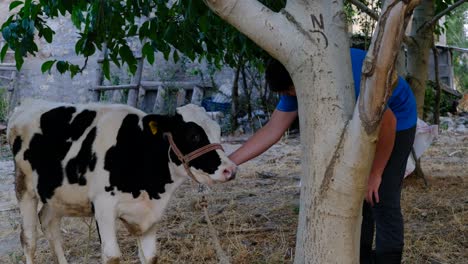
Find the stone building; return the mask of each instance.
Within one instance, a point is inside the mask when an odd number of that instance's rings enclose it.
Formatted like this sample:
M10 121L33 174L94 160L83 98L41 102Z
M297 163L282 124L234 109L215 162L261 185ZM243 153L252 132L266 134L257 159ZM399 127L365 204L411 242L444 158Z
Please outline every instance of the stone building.
M50 73L41 74L41 64L49 60L64 60L81 66L85 63L85 59L74 54L75 41L78 37L77 30L73 25L70 19L66 17L60 17L49 21L48 25L55 31L53 42L49 44L42 39L37 41L39 51L35 57L31 56L26 57L21 70L17 72L14 82L10 82L6 77L0 77L0 87L14 89L14 92L10 95L13 99L13 104L17 104L20 98L33 97L56 101L75 103L84 103L93 99L92 89L96 87L100 75L99 52L89 58L86 68L72 79L69 73L61 74L53 67ZM155 65L150 65L145 61L141 78L141 82L158 82L178 84L203 83L204 87L212 84L207 84L209 77L206 63L194 63L185 58L176 63L172 61L165 61L162 54L156 54ZM104 80L102 85L117 85L128 84L132 83L132 77L125 67L120 69L111 66L111 80ZM215 84L220 85L232 83L233 72L227 68L214 74ZM14 55L9 53L0 68L0 76L10 76L14 70ZM144 110L151 111L158 108L154 105L157 95L157 89L153 89L142 98L145 102ZM9 6L12 0L0 0L0 25L9 17ZM101 98L109 101L124 102L122 95L128 93L121 90L116 92L107 92ZM133 47L138 57L139 47L137 43ZM184 93L185 97L191 96L192 92ZM205 75L194 74L194 72L203 73ZM204 81L200 76L205 76ZM0 42L0 50L3 43Z

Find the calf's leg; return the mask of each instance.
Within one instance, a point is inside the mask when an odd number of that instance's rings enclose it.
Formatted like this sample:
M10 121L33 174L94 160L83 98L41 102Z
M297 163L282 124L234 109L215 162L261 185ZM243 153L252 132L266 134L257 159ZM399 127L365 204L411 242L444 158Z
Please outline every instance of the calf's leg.
M34 263L34 255L36 247L37 231L37 208L38 200L29 193L24 195L19 202L19 206L22 219L20 239L21 243L23 249L27 264L31 264Z
M156 264L157 262L156 236L156 234L154 228L152 228L142 235L138 237L139 256L141 263L146 264Z
M103 263L108 264L116 264L120 263L120 259L121 253L118 244L116 234L116 224L115 203L112 198L102 195L94 200L94 212L101 240L102 258Z
M42 208L39 214L42 229L56 258L57 263L62 264L67 264L67 260L66 260L62 246L62 237L60 231L60 223L61 217L55 214L52 208L46 203Z
M31 264L34 263L34 255L36 247L37 231L37 210L38 200L32 188L31 184L27 184L26 175L20 170L16 167L15 183L16 195L18 201L21 217L22 218L20 239L21 243L23 249L27 264Z

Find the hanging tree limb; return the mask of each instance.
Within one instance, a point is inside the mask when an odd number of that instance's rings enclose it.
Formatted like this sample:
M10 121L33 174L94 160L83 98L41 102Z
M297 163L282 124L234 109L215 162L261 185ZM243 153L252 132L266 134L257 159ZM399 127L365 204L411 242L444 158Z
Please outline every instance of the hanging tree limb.
M424 31L429 29L437 23L439 19L446 15L454 9L466 2L468 1L466 0L459 0L449 7L442 11L438 14L433 17L432 19L421 26L417 31L423 30Z
M410 19L410 15L415 6L419 4L421 0L405 1L394 0L384 7L376 29L372 38L372 42L363 64L361 79L360 95L358 100L359 112L359 116L366 131L369 135L378 128L382 116L386 107L386 103L390 96L397 79L395 68L396 59L404 34L405 29ZM373 87L384 87L377 89Z
M435 125L436 124L439 125L440 111L441 90L441 86L439 74L439 69L438 64L439 66L438 51L433 41L433 43L432 48L434 60L435 83L436 89L435 104L434 117L433 121Z
M367 7L365 4L358 0L346 0L368 15L373 19L377 21L379 19L379 15L373 10Z

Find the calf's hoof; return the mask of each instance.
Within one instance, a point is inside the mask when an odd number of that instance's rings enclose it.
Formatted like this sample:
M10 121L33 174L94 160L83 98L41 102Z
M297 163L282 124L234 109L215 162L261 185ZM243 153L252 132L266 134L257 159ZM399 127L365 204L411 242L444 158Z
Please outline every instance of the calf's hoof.
M111 257L113 258L109 258L105 263L106 264L120 264L120 258L116 257Z

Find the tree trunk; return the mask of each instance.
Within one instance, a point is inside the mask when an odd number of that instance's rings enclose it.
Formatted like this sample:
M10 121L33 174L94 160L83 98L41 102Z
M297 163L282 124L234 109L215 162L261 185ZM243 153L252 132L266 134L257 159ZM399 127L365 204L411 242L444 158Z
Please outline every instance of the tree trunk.
M230 99L232 100L231 105L231 132L235 131L238 125L237 120L237 116L239 109L239 85L238 85L241 67L239 63L234 76L233 84L231 94L232 98Z
M423 114L424 101L426 82L428 78L429 60L429 55L433 40L433 27L426 28L422 28L425 23L431 20L434 14L434 0L422 0L420 5L415 8L411 28L410 39L411 37L413 43L408 45L408 58L407 63L408 77L408 81L412 89L416 99L418 114L419 118L422 118Z
M297 93L303 150L302 167L303 171L295 259L295 263L358 263L359 242L362 202L375 146L380 120L393 84L396 79L394 72L394 65L407 20L405 16L409 15L416 1L387 0L389 7L384 9L366 59L364 63L359 103L355 105L349 49L349 43L343 10L343 1L316 0L300 1L288 1L286 7L278 13L273 12L255 0L205 0L208 6L216 13L241 31L283 64L291 74Z
M252 89L249 89L247 82L247 75L245 69L245 63L242 67L241 71L243 83L243 90L246 98L247 110L248 122L251 128L251 131L254 131L254 128L252 114L251 95L251 93Z
M435 81L436 93L434 103L434 113L433 122L435 125L439 125L440 115L440 110L441 90L441 85L439 75L439 69L438 65L439 65L438 55L438 51L434 43L433 42L432 49L434 60L434 65Z

